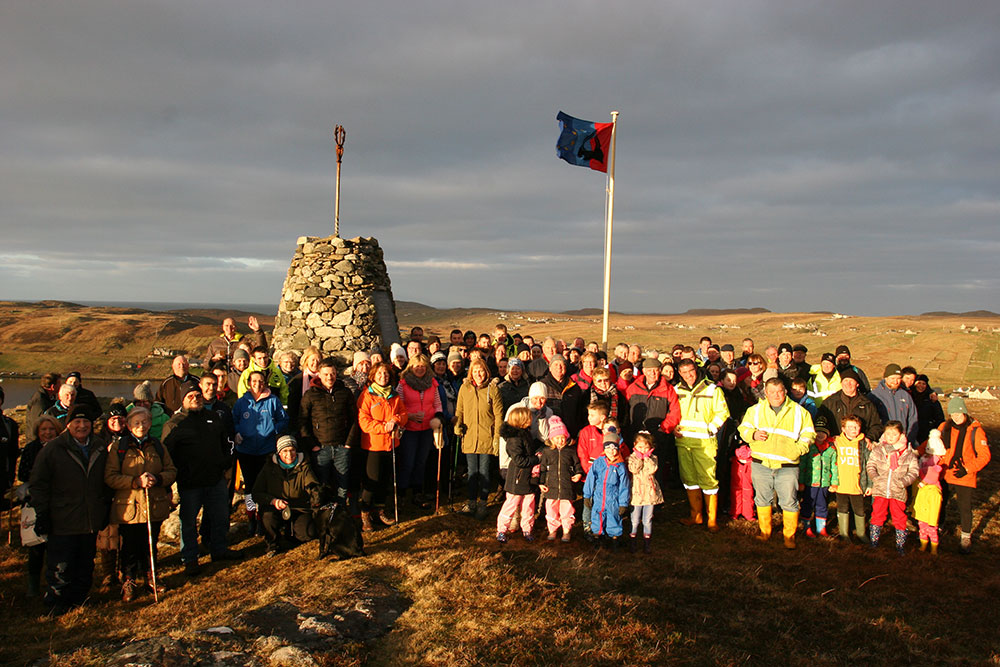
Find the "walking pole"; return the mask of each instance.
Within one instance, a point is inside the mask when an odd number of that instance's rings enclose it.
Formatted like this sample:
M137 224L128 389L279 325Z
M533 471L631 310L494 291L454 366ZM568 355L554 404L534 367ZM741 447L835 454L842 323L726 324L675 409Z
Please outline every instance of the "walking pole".
M147 516L146 520L150 559L150 569L152 581L152 586L154 597L154 602L158 604L158 589L156 577L155 559L154 555L152 534L151 529L151 509L149 499L148 487L143 487L146 505L146 510Z
M436 492L435 505L435 515L440 510L440 487L441 465L443 442L443 434L440 428L434 431L435 444L438 453L437 458Z
M399 524L398 507L398 493L397 484L396 463L395 450L399 441L398 430L394 429L392 441L392 447L391 452L393 475L394 512L395 523Z
M457 472L458 456L459 456L460 436L455 436L453 445L454 453L449 479L449 485L448 498L450 504L453 500L453 489Z

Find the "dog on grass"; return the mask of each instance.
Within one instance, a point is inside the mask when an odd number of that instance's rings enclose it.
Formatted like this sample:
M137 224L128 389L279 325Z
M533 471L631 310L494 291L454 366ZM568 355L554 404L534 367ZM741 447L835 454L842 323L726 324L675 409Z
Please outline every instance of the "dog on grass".
M349 513L345 501L337 498L334 491L326 484L311 490L312 500L312 519L319 542L318 560L331 555L343 560L365 555L362 533L360 523Z

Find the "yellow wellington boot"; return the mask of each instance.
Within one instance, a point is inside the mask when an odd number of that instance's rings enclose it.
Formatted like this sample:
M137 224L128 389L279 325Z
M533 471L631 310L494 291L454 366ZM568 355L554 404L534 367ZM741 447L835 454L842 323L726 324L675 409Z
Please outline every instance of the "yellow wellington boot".
M759 541L765 542L769 540L772 532L772 506L763 507L759 506L756 509L758 517L758 521L760 530L760 534L755 538Z
M704 521L702 513L703 505L701 489L689 489L687 492L690 508L690 517L685 519L680 519L680 523L687 526L698 525L702 524Z
M921 539L919 543L920 544L919 549L919 551L923 552L927 550L929 542L929 540L923 539Z
M799 512L789 512L785 511L783 514L783 527L784 545L786 549L792 550L796 549L796 544L795 537L798 525Z
M938 555L938 544L937 542L934 542L930 543L930 553L933 557Z
M715 533L719 531L719 527L717 524L718 494L704 494L705 505L707 510L707 527L709 531Z

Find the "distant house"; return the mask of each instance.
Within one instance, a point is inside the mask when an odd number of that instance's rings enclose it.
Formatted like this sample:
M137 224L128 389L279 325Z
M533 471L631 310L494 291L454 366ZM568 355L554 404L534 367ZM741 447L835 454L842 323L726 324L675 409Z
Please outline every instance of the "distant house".
M152 350L151 356L158 357L165 357L170 358L185 354L185 350L180 350L158 347L154 347Z

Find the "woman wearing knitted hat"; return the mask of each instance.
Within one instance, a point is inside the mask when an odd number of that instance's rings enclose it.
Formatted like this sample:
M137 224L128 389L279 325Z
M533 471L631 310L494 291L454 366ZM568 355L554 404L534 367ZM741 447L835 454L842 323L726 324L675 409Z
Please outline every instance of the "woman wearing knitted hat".
M939 461L944 470L944 480L948 484L943 509L952 495L957 497L961 528L960 553L965 554L971 553L972 513L972 493L977 485L977 473L989 463L991 456L985 432L981 424L969 415L964 399L958 396L950 398L947 411L950 417L939 428L946 452Z

